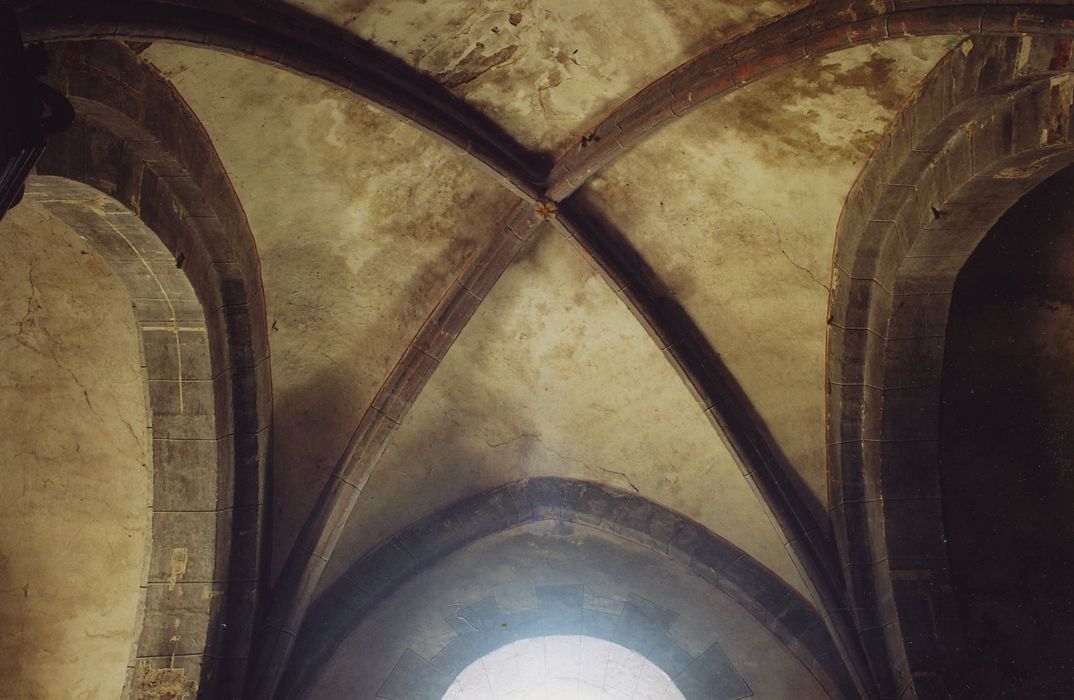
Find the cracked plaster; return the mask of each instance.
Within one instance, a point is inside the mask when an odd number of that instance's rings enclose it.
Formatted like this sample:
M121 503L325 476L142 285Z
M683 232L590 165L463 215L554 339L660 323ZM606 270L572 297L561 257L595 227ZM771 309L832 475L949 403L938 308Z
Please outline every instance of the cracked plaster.
M858 47L783 70L695 111L645 141L594 180L581 193L636 247L694 319L739 382L787 460L814 498L811 505L820 519L827 504L824 409L825 318L836 224L846 195L889 121L911 90L953 44L951 37L932 37Z
M566 240L546 226L501 279L452 348L392 440L348 522L322 584L328 585L348 563L400 528L466 496L525 476L560 476L600 482L636 492L695 519L755 557L800 591L805 588L764 511L715 431L670 364L619 299Z
M623 5L602 0L437 0L298 0L292 3L338 24L426 73L490 116L526 147L554 152L566 146L590 124L655 79L715 43L803 4L800 0L731 1L677 0L632 0L626 13Z
M499 224L515 200L454 148L336 89L261 64L211 51L157 44L142 54L169 77L203 122L244 206L261 258L272 353L274 405L274 473L276 493L287 496L276 500L274 566L278 572L293 540L358 421L384 379L463 262Z
M120 696L133 645L146 557L150 479L144 370L141 366L139 336L128 294L83 239L39 205L25 201L0 223L0 368L1 457L0 490L6 497L0 516L0 675L4 680L4 697L112 699Z

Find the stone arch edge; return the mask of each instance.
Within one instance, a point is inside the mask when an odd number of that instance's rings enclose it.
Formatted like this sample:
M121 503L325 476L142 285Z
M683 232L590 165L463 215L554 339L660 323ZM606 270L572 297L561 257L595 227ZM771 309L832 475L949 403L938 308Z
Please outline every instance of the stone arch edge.
M822 617L808 601L753 558L694 521L645 498L598 483L555 477L536 477L516 481L464 499L405 528L363 556L318 597L296 641L293 655L278 697L296 700L313 679L338 643L350 633L371 610L404 583L448 555L475 541L530 523L553 520L600 529L677 561L730 597L763 624L821 684L834 698L854 697L854 687Z
M885 697L944 697L944 674L961 662L962 642L947 559L939 486L939 393L950 296L959 271L988 230L1015 201L1051 174L1074 161L1070 127L1072 108L1069 40L1028 36L970 40L940 63L897 116L850 193L840 219L835 251L827 346L828 448L832 520L840 553L847 595L862 642Z
M158 612L185 619L206 631L190 640L192 651L176 654L174 646L163 654L143 654L149 669L183 668L186 678L196 677L200 697L237 696L241 690L252 631L267 590L267 514L271 411L271 383L263 293L258 258L244 212L204 130L170 85L119 42L84 42L53 47L48 79L70 98L78 115L68 131L53 137L37 168L39 174L81 183L115 199L156 234L162 254L155 257L189 284L195 295L176 316L151 299L136 307L141 322L180 324L200 314L206 329L208 375L196 384L203 395L185 394L205 409L217 443L216 473L221 499L211 509L215 519L208 605L183 608L161 602ZM186 532L204 538L208 515L205 522ZM179 415L173 422L178 435L188 428ZM162 541L182 536L184 527L176 526ZM143 638L160 648L161 639L150 640L144 627ZM138 697L137 682L130 689L130 697Z

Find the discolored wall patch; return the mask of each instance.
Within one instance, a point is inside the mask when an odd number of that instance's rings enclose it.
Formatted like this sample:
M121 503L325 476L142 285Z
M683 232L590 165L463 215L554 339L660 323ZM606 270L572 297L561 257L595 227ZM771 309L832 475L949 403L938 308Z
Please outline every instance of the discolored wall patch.
M779 71L693 112L650 137L589 184L581 195L636 247L694 319L742 387L764 426L813 497L811 505L818 519L823 519L827 498L824 411L824 347L827 299L836 224L847 192L893 114L912 89L953 43L947 36L858 47Z
M567 145L593 121L656 78L720 40L804 3L796 0L766 0L762 2L681 0L634 0L626 11L619 5L598 0L441 0L433 3L416 0L298 0L294 3L351 31L433 77L493 118L526 147L553 152Z

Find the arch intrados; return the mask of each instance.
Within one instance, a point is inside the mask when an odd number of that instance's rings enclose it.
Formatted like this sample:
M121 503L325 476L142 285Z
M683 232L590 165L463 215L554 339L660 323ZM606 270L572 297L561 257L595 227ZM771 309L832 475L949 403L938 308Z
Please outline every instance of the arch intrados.
M39 204L78 233L91 246L127 292L134 310L145 365L152 448L147 453L152 479L149 559L142 584L145 594L129 683L155 679L161 674L159 659L174 652L174 645L159 628L169 615L170 598L185 593L187 609L197 613L186 617L180 631L182 655L204 653L204 649L181 639L203 640L211 636L212 600L199 594L201 588L217 579L219 533L229 524L216 513L230 505L220 489L230 465L220 462L217 449L217 425L212 401L198 385L212 379L205 318L189 280L175 267L174 259L157 235L119 202L91 186L62 177L35 176L27 182L25 199ZM203 670L185 661L179 661L176 687L197 688ZM134 694L132 686L124 694Z
M333 651L383 599L414 577L466 545L531 523L552 520L605 531L681 563L740 605L769 629L835 697L854 697L854 688L822 618L812 604L747 554L690 519L644 498L603 484L555 477L542 477L518 481L466 498L403 529L355 562L337 581L322 592L312 605L281 684L280 698L297 697Z

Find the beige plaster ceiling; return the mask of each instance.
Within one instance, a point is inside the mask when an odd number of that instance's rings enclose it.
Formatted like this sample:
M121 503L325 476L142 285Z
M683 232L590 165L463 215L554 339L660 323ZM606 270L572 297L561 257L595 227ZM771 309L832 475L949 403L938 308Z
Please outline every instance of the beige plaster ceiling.
M588 184L582 193L641 253L708 338L740 384L783 454L815 499L811 505L820 518L826 505L824 352L826 318L835 230L845 197L884 129L910 91L955 42L950 37L931 37L857 47L780 71L695 111L653 135Z
M201 49L155 44L141 55L171 80L205 125L246 210L262 262L273 364L275 506L274 567L277 571L359 418L418 327L465 260L501 222L515 198L454 148L334 88L255 62ZM845 195L899 104L953 42L942 36L859 47L778 72L698 110L647 139L585 187L580 194L633 244L688 311L728 366L812 500L819 520L827 503L824 451L824 332L834 233ZM806 587L770 520L714 429L658 347L584 258L551 228L545 228L499 281L442 363L391 441L350 518L319 590L385 537L459 499L519 478L548 475L592 480L631 490L694 519L747 552L804 594ZM534 3L475 7L473 3L318 4L310 9L396 54L475 105L532 149L554 150L655 77L707 46L789 7L777 4L640 5L633 13L613 13L607 5Z
M120 696L132 650L145 570L150 489L145 375L141 365L140 339L128 293L77 233L36 203L24 202L0 223L0 408L3 424L0 434L0 491L5 497L0 514L0 678L18 698L79 698L105 700Z
M277 489L274 568L279 566L352 431L383 380L463 262L500 223L515 200L470 160L439 140L344 93L269 66L207 50L157 44L143 54L169 78L202 120L243 204L260 253L270 332L274 397L274 476Z
M514 199L453 148L340 91L268 66L206 50L156 44L142 55L170 78L206 126L247 212L262 261L273 361L275 440L276 513L274 567L278 570L302 521L374 393L464 259L504 216ZM626 235L674 292L724 359L809 492L818 517L825 506L823 346L834 227L846 193L897 106L952 42L942 37L859 47L777 73L699 110L648 139L583 190L583 196ZM359 502L324 583L385 536L459 498L523 476L556 475L602 481L636 491L701 522L763 562L801 591L805 588L759 503L683 384L625 307L567 243L545 231L493 290L398 432ZM520 24L512 24L513 6L475 14L466 2L430 7L404 4L318 7L317 11L395 52L478 104L530 146L552 149L621 96L573 104L571 119L558 120L529 103L519 86L533 83L556 32L549 28L586 8L528 7ZM477 30L527 36L531 48L463 83L420 62L462 51ZM656 76L638 71L643 62L612 56L628 93ZM758 17L720 5L720 35ZM465 93L496 74L515 92ZM698 33L673 44L686 56L714 36ZM575 30L557 41L593 35Z
M710 423L660 350L604 281L557 231L546 226L487 297L404 421L359 500L326 575L326 584L339 575L348 563L397 530L461 498L516 479L531 476L558 476L603 482L646 497L688 516L733 542L803 592L803 584L759 502Z
M403 60L433 78L487 114L526 147L553 152L565 146L605 112L706 47L804 4L801 0L631 0L630 4L599 0L437 0L293 0L296 5L341 26Z

